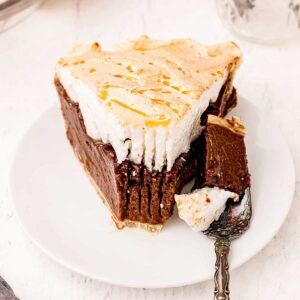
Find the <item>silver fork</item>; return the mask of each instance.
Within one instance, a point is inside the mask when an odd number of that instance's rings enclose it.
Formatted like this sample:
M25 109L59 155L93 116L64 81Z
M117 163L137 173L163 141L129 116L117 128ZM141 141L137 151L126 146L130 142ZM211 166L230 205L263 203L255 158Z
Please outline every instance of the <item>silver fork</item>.
M248 188L240 202L236 203L229 203L225 210L218 220L213 222L210 226L204 233L209 237L215 239L215 251L216 255L215 274L214 279L215 283L214 298L216 300L230 300L229 293L230 295L229 286L229 270L228 257L230 248L231 240L235 239L241 236L249 227L252 212L250 188Z

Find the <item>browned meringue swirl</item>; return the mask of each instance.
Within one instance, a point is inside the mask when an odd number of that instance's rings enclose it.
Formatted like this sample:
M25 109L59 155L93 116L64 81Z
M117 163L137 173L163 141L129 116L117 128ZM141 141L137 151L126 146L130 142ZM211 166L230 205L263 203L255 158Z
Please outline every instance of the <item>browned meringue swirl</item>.
M121 122L150 126L161 126L165 127L178 122L191 108L193 104L199 100L203 92L217 81L225 77L232 64L238 65L241 55L240 49L234 43L230 42L213 46L205 46L186 39L172 40L166 43L154 41L144 36L132 42L120 51L102 51L97 42L90 47L76 46L69 56L60 60L57 66L69 69L73 77L83 81L91 87L98 97L100 102L118 116Z

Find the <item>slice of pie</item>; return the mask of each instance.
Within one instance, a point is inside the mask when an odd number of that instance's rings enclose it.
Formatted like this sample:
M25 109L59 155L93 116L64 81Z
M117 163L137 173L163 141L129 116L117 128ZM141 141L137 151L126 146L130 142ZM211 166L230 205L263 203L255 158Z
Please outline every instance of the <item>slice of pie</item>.
M179 216L195 231L202 231L207 229L213 221L218 219L226 207L226 202L230 199L235 201L239 200L250 186L250 177L247 164L246 150L244 141L245 129L238 117L234 117L230 121L213 115L209 115L204 133L201 136L200 148L202 151L200 155L199 170L197 173L197 179L195 185L195 189L191 194L181 195L176 195L175 197L177 204Z
M195 174L199 149L199 137L202 131L201 120L205 124L208 112L222 117L236 105L236 93L232 85L234 74L240 63L241 55L240 49L232 42L211 46L201 45L191 40L182 39L165 42L156 42L144 36L117 51L103 51L96 42L90 47L78 46L65 58L59 60L56 67L55 84L60 98L62 111L65 121L68 138L75 152L101 197L110 210L117 227L130 226L140 226L152 231L159 230L172 214L174 203L174 196Z

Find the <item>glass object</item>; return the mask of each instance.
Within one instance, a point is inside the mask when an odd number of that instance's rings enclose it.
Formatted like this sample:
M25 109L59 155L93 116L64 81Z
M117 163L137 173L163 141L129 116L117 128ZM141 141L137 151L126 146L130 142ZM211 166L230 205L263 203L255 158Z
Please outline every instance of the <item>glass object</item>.
M251 41L265 43L274 43L285 42L296 38L300 38L300 0L215 0L220 17L227 27L237 34Z
M30 14L42 1L43 0L0 0L0 32L1 32L7 29L20 21L26 16Z

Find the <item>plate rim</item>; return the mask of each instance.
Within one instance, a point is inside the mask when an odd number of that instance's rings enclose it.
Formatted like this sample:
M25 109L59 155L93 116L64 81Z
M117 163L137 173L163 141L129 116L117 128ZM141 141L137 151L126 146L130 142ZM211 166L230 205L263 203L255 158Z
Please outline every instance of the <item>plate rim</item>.
M212 279L212 276L205 276L201 279L197 278L186 280L187 281L182 280L179 282L168 282L170 283L163 282L160 284L145 284L137 282L134 283L130 282L125 283L125 282L119 279L114 279L113 277L101 276L92 272L87 272L65 261L53 253L48 249L42 245L26 227L22 220L18 209L13 190L14 182L14 175L18 167L17 164L17 158L22 150L21 146L26 139L27 135L30 131L43 117L47 113L52 110L57 109L58 105L56 102L43 110L26 128L18 142L14 152L12 161L9 172L9 197L11 200L12 206L23 231L33 243L38 248L54 261L63 266L69 270L86 277L97 281L122 287L135 288L148 288L155 289L179 287L191 285ZM285 210L282 214L282 220L273 227L273 231L260 247L257 248L255 252L249 254L241 261L233 267L230 267L230 272L240 267L253 258L263 249L268 245L286 221L294 199L296 182L296 172L294 159L290 147L278 126L274 126L274 129L284 143L288 154L288 159L291 163L290 186L289 193L286 197L289 201L289 205L287 205ZM246 99L249 103L254 104L257 109L262 112L265 110L259 109L257 105L239 94L239 99ZM268 118L268 123L274 124L274 122ZM212 242L212 252L213 250L213 239Z

